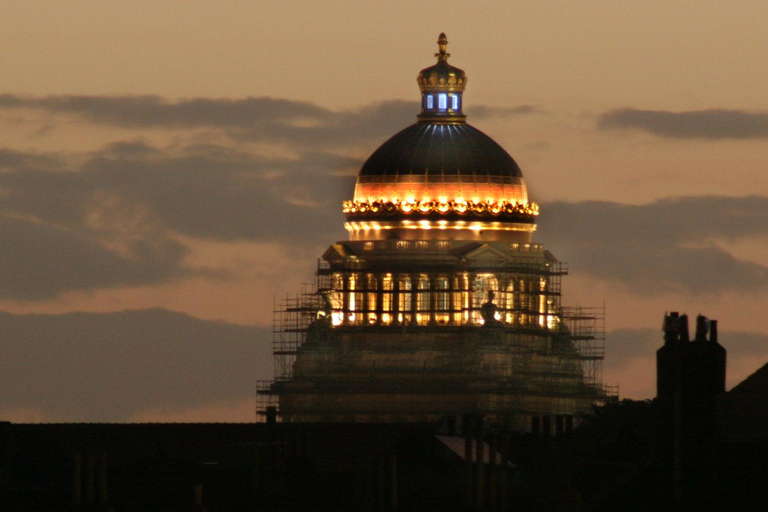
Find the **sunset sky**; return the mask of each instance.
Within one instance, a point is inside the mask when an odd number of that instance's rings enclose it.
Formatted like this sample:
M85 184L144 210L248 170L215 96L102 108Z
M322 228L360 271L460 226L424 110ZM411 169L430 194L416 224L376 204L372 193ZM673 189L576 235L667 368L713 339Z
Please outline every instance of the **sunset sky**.
M0 421L252 421L255 381L272 377L270 347L273 304L311 280L317 259L331 242L346 239L340 201L352 197L355 176L366 157L390 136L415 121L419 109L418 72L433 63L438 33L447 33L452 64L465 70L469 79L463 102L469 123L497 140L518 162L541 212L536 240L569 265L563 288L565 305L606 306L607 344L603 379L627 398L651 398L655 393L655 355L665 310L717 318L728 357L729 388L768 361L768 5L763 1L644 1L435 2L103 1L3 1L0 16Z

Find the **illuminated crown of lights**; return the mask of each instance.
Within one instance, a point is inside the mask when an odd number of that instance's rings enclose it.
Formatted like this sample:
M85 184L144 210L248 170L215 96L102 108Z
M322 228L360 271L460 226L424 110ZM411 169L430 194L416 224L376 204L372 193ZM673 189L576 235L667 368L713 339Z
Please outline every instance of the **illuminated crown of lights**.
M344 201L343 210L349 220L368 219L366 218L405 216L416 218L443 218L447 219L456 218L492 218L496 220L508 219L517 222L534 222L535 218L540 212L537 203L523 203L511 201L448 201L442 202L437 200L425 201L408 200L402 201Z

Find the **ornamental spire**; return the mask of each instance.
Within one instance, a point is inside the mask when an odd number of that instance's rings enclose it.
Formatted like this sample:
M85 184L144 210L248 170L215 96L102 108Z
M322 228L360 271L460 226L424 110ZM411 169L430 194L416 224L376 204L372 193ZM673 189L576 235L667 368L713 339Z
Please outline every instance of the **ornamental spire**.
M448 42L447 38L445 33L441 33L437 42L439 49L439 53L436 53L435 56L438 60L443 61L447 61L447 58L450 57L450 53L446 53L446 49Z
M430 67L423 69L416 78L422 93L422 110L418 117L420 122L435 122L456 124L464 122L465 117L462 111L462 95L467 81L466 72L447 63L449 55L446 50L448 42L445 33L441 33L437 41L439 52L435 54L438 62Z

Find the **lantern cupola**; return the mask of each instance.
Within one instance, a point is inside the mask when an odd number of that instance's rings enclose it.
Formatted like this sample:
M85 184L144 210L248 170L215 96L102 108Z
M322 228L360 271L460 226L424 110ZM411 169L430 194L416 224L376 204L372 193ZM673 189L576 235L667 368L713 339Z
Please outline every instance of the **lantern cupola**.
M462 96L467 80L466 75L464 71L447 63L450 54L446 50L448 42L445 34L441 33L438 40L439 52L435 54L437 61L436 65L423 69L416 78L422 93L422 110L418 117L420 122L464 123L465 116L462 112Z

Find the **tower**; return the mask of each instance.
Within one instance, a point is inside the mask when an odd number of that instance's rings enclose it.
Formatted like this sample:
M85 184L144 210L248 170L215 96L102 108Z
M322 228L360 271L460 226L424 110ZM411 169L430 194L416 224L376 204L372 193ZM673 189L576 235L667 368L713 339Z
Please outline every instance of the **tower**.
M532 238L539 205L529 201L522 173L514 159L491 138L465 122L463 98L467 74L448 63L447 38L440 34L436 64L422 70L416 78L421 92L421 110L415 123L391 137L370 156L360 170L353 198L343 204L349 240L331 245L318 264L316 286L277 310L275 341L277 380L259 387L261 408L276 407L282 421L344 421L365 422L436 421L450 415L477 414L513 430L559 433L568 430L606 394L599 379L603 354L600 317L560 306L560 284L566 267Z

